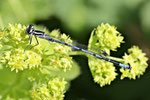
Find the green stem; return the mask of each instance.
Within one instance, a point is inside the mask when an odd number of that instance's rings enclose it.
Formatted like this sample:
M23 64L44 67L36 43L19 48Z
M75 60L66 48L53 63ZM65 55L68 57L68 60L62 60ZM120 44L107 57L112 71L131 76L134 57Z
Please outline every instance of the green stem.
M120 62L124 62L124 59L115 57L108 56L107 58L111 59L112 60Z
M70 54L68 55L85 55L85 56L89 57L89 54L86 53L81 51L73 51L68 53ZM108 56L105 57L108 58L112 60L120 62L124 62L124 60L120 58Z
M68 53L70 54L68 55L72 55L70 56L75 55L83 55L87 56L90 55L86 53L81 51L73 51Z

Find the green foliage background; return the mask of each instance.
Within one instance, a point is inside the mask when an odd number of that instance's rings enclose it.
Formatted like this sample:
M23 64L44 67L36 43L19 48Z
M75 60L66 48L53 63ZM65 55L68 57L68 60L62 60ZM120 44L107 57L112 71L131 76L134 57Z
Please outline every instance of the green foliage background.
M123 52L132 45L134 44L138 45L146 53L149 58L150 56L150 48L149 44L150 40L150 12L149 14L150 8L150 0L0 0L0 27L5 27L9 23L19 23L29 25L27 24L45 25L49 30L58 29L68 34L76 40L81 43L86 44L88 43L88 38L90 34L94 27L95 27L102 22L112 24L118 27L119 30L125 37L126 44L122 44L122 48L118 49L118 52L112 52L113 56L119 56L123 55ZM126 79L122 81L118 79L108 86L101 88L96 84L94 83L90 72L87 63L87 58L83 56L77 56L79 57L74 57L81 67L81 75L76 79L71 82L71 86L69 90L66 94L65 100L93 100L106 99L110 100L113 99L120 100L149 99L150 81L150 73L148 68L146 72L141 78L136 80L132 80Z

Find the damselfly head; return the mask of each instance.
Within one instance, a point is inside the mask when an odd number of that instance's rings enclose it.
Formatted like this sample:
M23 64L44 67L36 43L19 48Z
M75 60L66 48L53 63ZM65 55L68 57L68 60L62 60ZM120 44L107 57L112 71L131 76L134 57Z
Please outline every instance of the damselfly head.
M34 25L30 24L26 30L27 34L31 34L34 30Z

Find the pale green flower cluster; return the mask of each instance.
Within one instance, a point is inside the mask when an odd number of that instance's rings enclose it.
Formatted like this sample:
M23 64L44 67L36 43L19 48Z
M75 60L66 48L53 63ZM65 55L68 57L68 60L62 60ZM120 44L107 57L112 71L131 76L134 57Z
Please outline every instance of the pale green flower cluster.
M38 38L40 44L37 47L36 45L37 43L33 36L32 43L32 45L25 51L24 51L27 46L29 45L29 41L24 41L27 40L29 37L30 36L26 34L26 29L27 27L20 24L14 25L10 24L9 23L8 28L3 29L0 33L0 46L2 54L0 58L0 62L8 67L13 71L14 69L17 72L21 70L27 69L31 69L37 67L45 67L53 69L61 69L65 71L71 69L72 65L72 59L69 55L68 52L71 51L71 48L57 43L49 42L46 40L40 39ZM72 43L72 41L69 37L64 34L59 37L63 40L68 43ZM51 32L53 36L57 36L56 39L59 35L59 31L57 30L55 30ZM47 33L49 32L45 30Z
M95 29L92 33L90 38L88 47L91 48L95 47L98 48L100 49L98 50L103 50L109 54L110 54L110 50L116 50L117 47L120 47L120 44L123 43L123 38L119 32L118 32L114 26L110 26L109 24L103 24L103 23ZM89 66L93 76L95 82L99 84L101 87L111 83L111 81L112 81L116 78L117 74L115 71L116 70L113 64L109 62L107 62L103 60L96 58L92 56L89 56Z
M117 73L115 73L115 68L112 63L111 63L101 60L98 59L93 57L89 57L89 66L93 77L95 82L97 83L102 87L106 85L107 84L111 85L110 84L112 80L113 81L116 77Z
M4 51L4 55L1 59L1 62L7 64L6 68L7 67L10 67L11 69L11 71L16 70L17 73L19 70L23 70L27 68L29 68L29 69L37 67L41 65L41 58L42 60L41 56L40 56L34 52L32 51L28 51L25 53L24 54L24 50L18 49L14 49L16 50Z
M147 62L148 58L145 56L146 54L142 52L143 51L138 48L140 47L134 46L132 48L128 49L128 55L126 52L125 55L124 54L123 58L125 61L125 63L129 63L131 65L132 69L130 70L125 69L121 68L120 71L122 72L121 79L125 79L123 78L127 77L131 79L136 79L137 76L139 78L142 74L143 76L143 74L148 66Z
M109 54L110 54L110 50L111 50L115 51L117 47L120 47L120 44L123 43L123 38L119 32L118 32L114 26L110 26L109 24L103 24L103 23L95 29L92 33L90 38L88 48L91 48L95 47L100 49L98 50L103 50ZM136 76L140 77L140 75L143 75L148 65L146 61L149 59L146 56L145 58L145 53L142 52L137 46L133 46L133 48L130 48L128 51L129 54L124 53L126 54L123 57L123 59L114 58L114 57L103 56L120 61L125 64L130 65L132 69L131 70L123 68L120 69L121 73L122 71L121 79L128 77L131 79L136 79ZM98 83L101 87L111 83L111 81L112 81L116 78L117 74L116 74L114 65L112 63L108 62L105 61L92 56L88 56L89 64L90 69L95 82ZM99 53L98 51L97 53Z
M123 43L123 36L121 36L121 34L117 31L115 26L112 26L108 24L103 24L103 23L95 29L91 35L90 39L91 39L89 42L89 47L95 47L105 51L106 51L108 54L110 50L111 50L115 51L117 47L120 47L120 44Z
M54 67L55 69L59 68L60 70L60 68L64 70L66 73L66 71L71 69L70 65L73 63L72 60L72 58L67 56L65 56L63 55L62 57L54 55L53 55L49 57L48 57L50 61L49 64L49 65Z
M45 83L41 83L41 82L38 84L35 83L31 91L31 96L33 100L63 100L65 91L65 86L67 82L62 79L57 78L53 78L53 79Z

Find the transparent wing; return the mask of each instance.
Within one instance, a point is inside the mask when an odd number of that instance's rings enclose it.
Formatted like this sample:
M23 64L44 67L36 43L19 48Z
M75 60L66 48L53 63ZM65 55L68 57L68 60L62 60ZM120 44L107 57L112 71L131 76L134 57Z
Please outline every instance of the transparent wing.
M74 41L73 43L74 45L79 47L83 49L85 49L94 53L105 56L110 56L103 50L98 49L100 48L95 48L91 47L93 48L88 48L86 45L78 43L79 42Z

